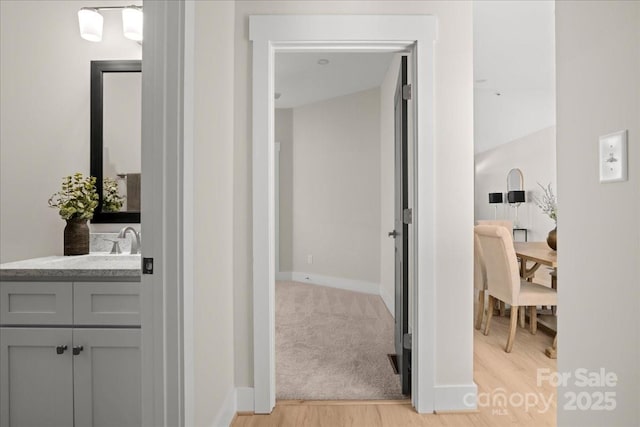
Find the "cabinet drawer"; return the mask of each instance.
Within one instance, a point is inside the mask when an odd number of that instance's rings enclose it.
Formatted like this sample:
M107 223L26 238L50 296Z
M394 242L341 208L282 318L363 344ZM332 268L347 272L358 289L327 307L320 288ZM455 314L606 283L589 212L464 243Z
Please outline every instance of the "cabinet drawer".
M72 282L0 282L0 325L69 325L73 322L72 301L73 295L72 291L73 287Z
M136 282L126 283L117 283L75 282L74 287L74 325L112 325L135 326L140 325L140 284Z

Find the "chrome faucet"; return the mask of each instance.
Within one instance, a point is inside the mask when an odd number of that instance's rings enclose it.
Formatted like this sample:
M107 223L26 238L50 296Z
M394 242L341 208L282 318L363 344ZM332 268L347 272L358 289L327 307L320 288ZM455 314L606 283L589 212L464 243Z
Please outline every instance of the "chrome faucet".
M140 241L140 235L134 228L130 226L126 226L118 233L118 238L125 238L127 232L132 232L135 238L131 242L131 247L130 254L138 254L140 251L141 242Z

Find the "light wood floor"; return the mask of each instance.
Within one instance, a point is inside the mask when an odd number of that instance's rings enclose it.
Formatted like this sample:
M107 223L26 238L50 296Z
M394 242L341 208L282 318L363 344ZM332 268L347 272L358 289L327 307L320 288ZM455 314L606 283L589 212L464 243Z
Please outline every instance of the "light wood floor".
M513 395L513 405L501 406L479 405L478 412L462 414L417 414L408 402L396 401L392 402L380 401L359 402L287 401L279 402L271 415L237 415L232 427L331 427L350 426L354 427L447 426L479 426L496 427L513 425L539 427L556 425L556 389L545 382L539 388L536 384L538 368L545 368L556 373L556 361L545 357L544 349L551 345L553 338L541 331L532 336L527 329L518 329L512 353L508 354L504 352L508 328L508 317L494 316L489 337L475 330L474 375L481 401L502 394L508 398ZM546 413L540 397L538 406L527 409L519 403L517 394L524 395L528 393L531 399L534 394L552 402Z

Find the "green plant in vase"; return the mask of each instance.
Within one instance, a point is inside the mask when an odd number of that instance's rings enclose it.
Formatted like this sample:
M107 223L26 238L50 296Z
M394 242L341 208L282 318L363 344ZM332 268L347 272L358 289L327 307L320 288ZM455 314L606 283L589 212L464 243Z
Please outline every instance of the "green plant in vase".
M109 177L103 178L103 201L102 210L105 212L119 212L124 204L124 199L119 193L118 182L114 179Z
M95 186L96 178L91 176L84 177L82 173L77 173L71 176L64 177L62 181L61 190L53 194L48 201L48 205L53 208L57 208L61 217L67 222L64 231L64 255L81 255L89 253L89 228L86 221L92 219L94 211L98 204L98 194Z

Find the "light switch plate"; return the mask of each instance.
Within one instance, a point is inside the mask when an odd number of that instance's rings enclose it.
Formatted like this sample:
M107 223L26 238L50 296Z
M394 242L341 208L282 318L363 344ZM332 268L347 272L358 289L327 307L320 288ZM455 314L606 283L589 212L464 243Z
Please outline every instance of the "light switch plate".
M627 130L620 131L599 137L599 158L600 182L605 183L627 181L627 166L628 162L627 157Z

